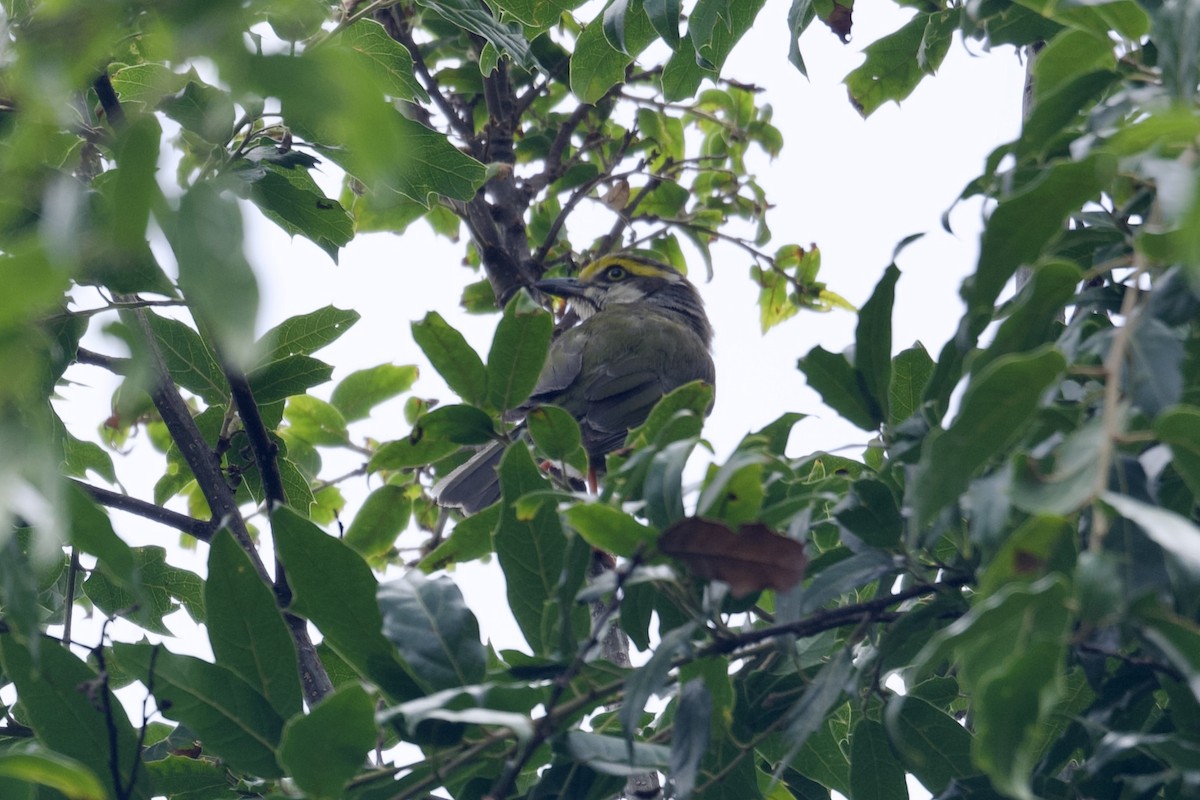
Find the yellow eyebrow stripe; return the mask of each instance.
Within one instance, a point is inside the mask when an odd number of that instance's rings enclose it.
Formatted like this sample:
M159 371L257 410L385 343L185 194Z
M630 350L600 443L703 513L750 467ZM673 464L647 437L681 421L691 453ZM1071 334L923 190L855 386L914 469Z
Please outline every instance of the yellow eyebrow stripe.
M626 269L631 275L643 277L663 276L665 274L678 274L670 267L647 258L628 254L616 254L603 257L587 265L579 274L579 279L586 282L591 280L608 268L614 266L620 266Z

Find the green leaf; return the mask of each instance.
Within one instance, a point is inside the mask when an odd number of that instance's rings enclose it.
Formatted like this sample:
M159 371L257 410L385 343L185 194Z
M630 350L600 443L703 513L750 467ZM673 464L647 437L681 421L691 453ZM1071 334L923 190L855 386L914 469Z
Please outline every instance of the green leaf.
M1063 517L1044 515L1030 517L1010 532L984 570L979 583L979 591L984 594L992 594L1008 583L1031 581L1050 571L1069 573L1074 555L1072 544L1072 527Z
M61 445L62 453L61 465L64 474L82 478L91 470L115 485L117 481L114 464L110 453L94 442L78 439L66 429L57 413L52 413L52 420L55 430L55 437Z
M35 249L30 251L0 255L0 279L9 289L0 294L0 331L17 327L55 307L61 300L63 293L69 286L69 275L51 264L43 250Z
M179 267L179 282L194 313L198 315L202 325L209 325L225 356L242 365L251 358L258 304L258 286L255 276L242 251L242 214L231 196L222 195L211 182L201 182L191 187L180 200L178 212L163 223Z
M1180 335L1157 319L1141 319L1133 326L1128 339L1130 364L1127 376L1127 390L1135 406L1153 418L1166 408L1179 402L1182 397L1184 385L1182 366L1185 356L1184 343Z
M427 7L454 25L481 37L491 44L499 51L512 57L517 64L527 68L534 66L527 39L518 25L502 23L493 17L488 7L468 0L418 0L418 4Z
M758 519L764 498L763 473L767 460L761 453L738 453L710 474L697 501L697 516L723 521L734 529L743 524L753 522Z
M287 719L301 712L301 690L296 665L296 649L286 624L277 607L274 593L256 572L249 557L227 531L220 531L212 540L208 562L208 578L205 588L206 627L216 662L236 673L268 701L281 718Z
M889 100L899 101L905 99L925 76L935 71L949 43L945 30L946 20L958 15L956 10L941 12L920 12L899 30L883 37L869 45L863 51L866 58L863 64L848 74L845 80L852 104L865 117L870 116L876 109ZM927 29L930 29L930 42L926 43Z
M1076 77L1061 85L1035 105L1024 122L1021 136L1014 148L1015 155L1020 159L1030 155L1040 155L1053 148L1063 135L1065 129L1078 119L1082 113L1100 99L1109 87L1120 79L1119 73L1105 70L1092 72Z
M631 775L657 769L664 770L669 763L670 749L665 746L635 742L631 744L624 738L606 736L577 730L568 732L565 737L565 746L571 757L601 773L615 775Z
M422 559L418 566L427 573L457 563L463 563L489 556L493 552L492 541L492 533L498 523L500 512L500 504L494 504L464 519L455 525L449 536L430 553Z
M457 330L448 325L438 313L430 311L421 322L412 322L412 336L438 373L452 390L468 403L477 406L483 405L488 392L488 374L481 359Z
M260 406L302 394L308 389L326 382L331 379L333 368L329 364L306 355L292 355L274 361L254 370L247 376L255 400Z
M1107 36L1084 30L1067 28L1056 35L1038 52L1037 57L1031 66L1033 77L1034 103L1038 105L1060 88L1076 78L1093 71L1116 69L1116 58L1112 43Z
M228 771L224 766L212 761L175 755L169 755L162 759L148 760L145 765L152 779L155 791L159 794L177 800L201 800L208 797L224 800L222 793L228 791L229 784Z
M843 747L844 733L835 733L835 729L844 729L843 725L836 720L836 714L828 718L815 732L811 734L792 762L795 769L823 786L846 795L849 793L849 779L850 765Z
M895 426L912 416L920 408L924 391L933 372L934 362L922 344L918 343L913 347L902 351L893 359L888 394L889 424Z
M1158 438L1170 447L1174 466L1194 495L1200 496L1200 408L1193 406L1178 406L1159 415L1154 422L1154 431Z
M1072 622L1069 590L1063 577L1055 573L1032 584L1011 583L979 602L952 626L941 631L929 641L918 658L925 674L951 656L956 659L959 682L973 698L973 724L976 735L972 743L972 761L986 772L998 790L1015 797L1032 798L1030 780L1047 735L1047 726L1065 695L1065 660Z
M43 786L61 793L71 800L103 800L110 795L94 772L80 762L52 751L36 750L25 752L12 752L0 754L0 778L8 778L31 784Z
M988 348L973 361L971 367L973 373L977 374L996 357L1006 354L1030 351L1054 339L1059 326L1058 317L1065 305L1075 295L1075 289L1082 277L1078 267L1069 262L1056 260L1039 265L1034 269L1031 280L1024 285L1013 302L1010 314L1002 323Z
M151 114L134 118L120 133L116 142L116 158L118 166L109 188L111 198L119 213L112 215L110 232L112 245L119 250L131 253L139 251L146 244L147 226L152 205L162 198L156 179L162 130L156 119ZM153 291L154 283L137 288Z
M965 727L952 717L919 697L914 696L893 695L886 708L885 723L891 744L901 758L905 768L913 773L930 792L938 795L947 788L951 780L963 778L978 773L970 758L972 736Z
M1002 453L1024 434L1041 402L1043 394L1067 366L1064 357L1054 349L1044 348L1027 355L1008 355L996 359L968 384L958 415L945 432L931 434L924 443L920 461L910 486L911 495L918 524L925 525L943 508L965 491L970 480L985 463Z
M1125 39L1138 40L1150 31L1150 21L1146 11L1135 0L1114 0L1104 3L1074 2L1060 3L1055 0L1021 0L1023 5L1048 18L1068 26L1090 31L1096 35L1109 36L1113 30Z
M277 554L285 569L294 594L291 610L309 620L321 631L325 643L362 677L374 683L393 700L404 700L423 694L395 657L393 649L381 632L382 618L375 597L377 582L369 567L356 552L285 507L272 514L272 529L276 539Z
M371 492L347 529L344 539L345 544L369 559L380 557L391 550L397 537L407 525L411 514L412 502L405 487L386 484Z
M433 440L446 441L464 445L479 445L493 440L496 436L495 428L491 417L476 407L468 405L452 405L438 407L420 417L414 427L414 432Z
M642 425L631 430L626 441L627 446L636 448L648 444L659 446L697 436L701 431L704 419L713 404L714 387L702 381L692 381L671 391L658 401Z
M410 437L385 443L378 449L368 462L369 471L374 472L385 470L392 471L428 465L445 457L459 450L459 445L449 440L441 440L424 436L422 429L415 427Z
M111 73L110 81L122 104L135 104L145 110L152 110L166 95L179 93L188 81L188 77L174 72L164 64L151 62L125 66Z
M388 35L383 26L375 20L363 18L343 29L329 39L328 45L345 48L356 54L364 67L375 79L385 94L402 99L429 102L429 96L414 75L413 59L407 48Z
M751 26L766 0L743 0L733 4L725 0L699 0L688 17L688 33L700 62L704 67L719 72L733 47Z
M568 507L563 515L568 525L577 532L594 548L624 558L632 557L639 549L653 542L657 535L656 531L637 522L634 518L618 509L599 503L582 503Z
M627 743L632 743L639 735L641 715L652 695L661 693L677 658L691 655L693 651L691 638L697 627L698 623L692 619L662 635L662 639L646 663L625 680L625 697L618 714Z
M97 506L78 486L71 485L66 488L66 498L71 520L70 541L81 550L97 558L97 569L93 574L101 572L131 591L136 591L139 584L136 573L137 565L132 549L117 536L106 513Z
M375 709L373 700L361 685L354 683L342 686L316 704L308 715L293 718L285 726L279 751L279 760L299 787L311 796L322 798L342 798L344 785L362 769L367 755L376 743Z
M855 725L850 735L850 796L858 800L902 800L908 796L904 770L892 752L884 726L875 720L864 718Z
M175 654L155 645L115 643L113 652L119 666L148 685L152 683L157 704L168 716L185 724L196 733L206 751L223 759L232 767L265 778L277 778L283 775L274 755L284 723L279 715L259 693L229 669L194 657Z
M1146 503L1131 497L1109 492L1102 495L1103 501L1122 516L1138 525L1148 537L1169 553L1176 557L1193 572L1200 572L1200 527L1190 520L1172 511Z
M229 400L228 383L214 355L197 332L181 321L161 316L152 312L145 315L172 380L180 386L196 394L210 405L222 405Z
M205 617L202 579L194 573L166 563L166 549L155 545L131 549L139 581L139 590L136 595L102 570L93 571L83 585L87 597L100 609L111 615L120 615L159 634L172 635L163 621L164 616L178 610L181 604L195 621L202 621Z
M0 633L0 659L6 679L15 685L25 720L36 733L39 741L60 755L78 762L102 782L105 792L101 797L116 797L118 787L114 786L110 759L114 758L121 769L122 780L126 781L137 758L137 736L121 704L92 668L54 640L42 639L38 644L39 659L34 660L28 648L9 633ZM148 800L152 794L142 771L133 787L119 787L135 800ZM93 686L105 695L112 713L107 715L80 690L81 686Z
M564 13L582 5L586 0L496 0L492 5L496 7L534 29L543 29L557 22Z
M51 560L39 554L41 548L37 539L37 532L31 528L21 528L8 537L0 547L0 606L4 611L4 619L9 631L18 635L22 640L31 642L36 650L40 643L41 623L46 614L39 606L38 597L40 592L56 583L63 570L64 564L61 558ZM54 571L54 577L47 582L43 576L34 572L44 572L48 569ZM57 570L53 570L56 561Z
M414 366L398 366L390 364L381 364L377 366L352 372L340 381L332 392L331 403L339 410L346 421L353 421L366 418L374 407L410 389L418 376L418 368Z
M557 406L541 405L531 410L525 418L531 436L541 453L550 459L561 462L581 453L582 440L579 424L569 412Z
M848 649L842 648L825 663L805 689L798 701L788 710L783 735L788 747L788 761L797 754L813 734L821 728L830 712L842 697L843 690L853 673Z
M805 374L809 386L819 393L823 401L848 421L865 430L874 431L883 420L879 417L879 410L871 401L860 382L861 377L844 354L832 353L817 345L798 361L798 368Z
M534 463L527 447L516 446L507 448L498 468L502 496L500 521L494 535L495 550L505 577L509 604L518 625L535 654L546 654L557 642L547 637L543 621L555 619L558 582L566 559L568 545L552 503L542 503L531 516L517 515L515 501L529 492L545 489L547 484Z
M239 66L246 88L265 96L280 97L285 119L309 140L321 154L339 164L369 186L382 185L428 207L430 196L439 194L462 200L470 199L485 178L485 167L456 148L442 134L403 116L382 95L369 66L362 63L360 54L333 46L306 49L300 56L275 55L245 59Z
M159 102L158 109L177 122L186 130L196 134L206 141L218 145L224 145L232 138L235 119L235 106L228 92L196 80L189 80L180 92L165 98Z
M868 300L859 311L854 359L856 372L861 376L863 386L873 405L879 412L873 415L879 420L888 419L889 388L891 380L892 313L896 283L901 275L899 270L894 264L889 266Z
M310 355L337 340L361 318L357 311L339 309L333 306L327 306L311 312L291 317L267 331L258 342L266 349L257 365L262 366L295 355Z
M1002 201L990 217L983 234L976 273L964 284L963 293L971 309L991 309L1002 288L1020 266L1033 263L1047 243L1063 230L1063 223L1068 215L1099 193L1115 174L1116 160L1105 154L1093 154L1082 160L1056 162L1043 171L1041 175Z
M346 421L335 407L318 398L303 394L289 397L284 410L284 417L289 423L287 432L312 445L329 445L333 446L347 444L349 437Z
M680 0L643 0L643 8L651 24L660 37L673 49L677 49L681 41L679 27L682 12Z
M326 196L307 169L298 166L286 167L265 162L259 170L242 170L241 174L249 178L248 197L266 216L284 230L289 236L302 235L326 252L336 264L339 250L354 237L354 223L352 218L339 202Z
M711 733L713 710L713 699L703 679L695 678L686 682L680 690L678 707L676 712L674 733L671 744L671 755L670 774L677 796L686 798L694 788L700 763L708 749Z
M626 54L624 24L625 26L625 17L629 4L629 0L611 0L603 10L602 21L605 37L611 46L618 51Z
M483 681L486 671L487 652L480 640L478 621L465 603L460 590L448 576L428 580L419 570L411 570L400 579L379 585L377 596L383 619L383 634L391 641L422 685L431 691L475 684Z
M834 509L833 514L840 524L856 536L873 547L888 548L897 546L901 540L904 522L892 491L884 482L871 478L861 478L852 483L852 489Z
M789 48L788 59L803 76L808 77L807 69L799 48L799 38L816 17L815 3L811 0L792 0L787 17L787 23L789 31Z
M571 57L569 83L572 91L583 103L594 103L601 99L609 90L623 80L625 69L633 60L657 35L641 6L637 4L624 15L624 52L615 49L609 42L604 31L603 20L597 19L586 25L576 41L574 51Z
M533 303L526 293L520 292L508 303L495 333L487 361L487 401L492 408L503 411L515 408L527 399L535 386L546 360L546 355L553 329L553 322L550 316Z

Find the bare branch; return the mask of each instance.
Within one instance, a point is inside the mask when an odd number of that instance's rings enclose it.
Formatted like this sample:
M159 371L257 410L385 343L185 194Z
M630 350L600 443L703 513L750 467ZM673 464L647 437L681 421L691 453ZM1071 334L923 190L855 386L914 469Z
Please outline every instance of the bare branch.
M210 541L217 527L213 520L202 520L170 510L158 505L123 494L92 485L72 478L71 482L78 486L94 500L104 506L128 512L185 533L201 541Z
M126 374L129 369L130 360L126 358L110 356L79 347L76 353L76 359L78 363L100 367L116 374Z
M251 560L257 574L269 587L274 585L263 563L238 506L233 488L227 483L218 458L204 440L183 398L170 382L169 374L148 320L148 313L144 308L122 313L132 316L142 334L157 380L150 390L151 397L176 445L191 469L201 490L213 513L214 522L228 528ZM332 691L332 684L320 661L303 620L285 611L285 617L297 648L301 677L308 701L312 704Z
M403 10L391 7L376 16L377 20L385 27L389 35L408 50L414 62L414 70L434 103L445 117L452 130L464 140L473 152L476 141L476 133L470 119L461 114L442 91L440 84L430 71L412 35L411 26Z

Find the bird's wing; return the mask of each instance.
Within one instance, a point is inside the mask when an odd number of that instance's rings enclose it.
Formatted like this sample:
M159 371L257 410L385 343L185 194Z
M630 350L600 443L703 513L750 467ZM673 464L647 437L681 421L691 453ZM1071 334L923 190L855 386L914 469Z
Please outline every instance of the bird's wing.
M625 440L628 430L643 423L656 403L668 392L692 380L713 380L712 362L706 346L686 325L660 314L643 314L627 321L633 334L625 337L624 346L597 365L585 353L581 391L583 415L580 420L589 451L596 453L610 452L620 446Z
M534 405L541 403L557 403L556 397L563 393L573 385L579 376L583 363L583 356L587 340L587 335L582 324L563 332L551 345L545 363L529 399L529 404Z

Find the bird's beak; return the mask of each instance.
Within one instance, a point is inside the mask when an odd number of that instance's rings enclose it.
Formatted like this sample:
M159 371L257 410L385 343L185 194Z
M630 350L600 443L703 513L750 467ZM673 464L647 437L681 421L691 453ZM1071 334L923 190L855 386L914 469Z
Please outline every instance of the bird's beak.
M570 277L539 280L533 284L535 288L544 293L559 297L567 298L586 297L587 293L586 285L576 278Z

